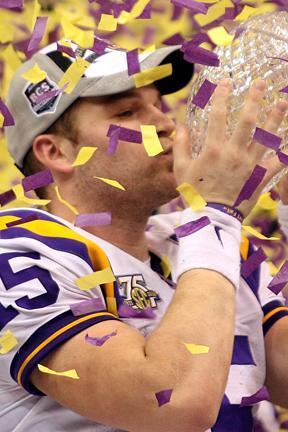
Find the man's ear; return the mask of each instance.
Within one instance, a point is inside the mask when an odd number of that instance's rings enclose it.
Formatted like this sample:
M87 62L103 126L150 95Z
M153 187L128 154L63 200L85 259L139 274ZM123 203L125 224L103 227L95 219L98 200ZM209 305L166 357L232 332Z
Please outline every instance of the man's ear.
M67 139L61 136L56 135L52 134L43 134L36 137L33 142L33 151L36 158L46 167L52 171L65 174L69 174L73 172L74 168L72 167L75 157L74 153L74 149L71 142Z

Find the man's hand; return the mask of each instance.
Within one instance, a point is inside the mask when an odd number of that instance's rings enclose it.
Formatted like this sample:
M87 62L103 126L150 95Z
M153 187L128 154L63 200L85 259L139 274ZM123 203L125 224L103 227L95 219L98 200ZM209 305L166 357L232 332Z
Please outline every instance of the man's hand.
M227 102L232 89L228 80L222 80L215 90L210 113L205 143L202 153L195 161L191 159L191 143L187 129L179 126L174 142L173 150L174 154L174 169L176 180L178 184L186 182L194 186L207 202L217 202L233 206L243 186L250 176L256 164L260 165L267 170L265 177L250 199L242 202L238 208L244 216L247 216L255 204L264 187L268 184L272 177L284 167L276 156L263 160L263 157L267 150L265 146L251 140L256 126L260 109L265 93L266 86L264 82L259 80L253 84L248 93L236 127L231 136L227 137L226 123L227 117ZM276 134L288 108L288 101L279 101L268 115L263 127L266 131Z
M280 197L281 200L284 205L288 205L288 175L285 175L279 182L277 185L277 189L279 193Z

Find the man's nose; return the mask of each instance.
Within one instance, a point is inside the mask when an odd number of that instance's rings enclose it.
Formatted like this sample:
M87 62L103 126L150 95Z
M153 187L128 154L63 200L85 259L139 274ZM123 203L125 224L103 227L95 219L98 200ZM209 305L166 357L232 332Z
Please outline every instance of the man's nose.
M155 106L154 105L151 109L149 119L150 124L151 124L155 125L157 133L159 137L170 137L176 126L174 121L165 113L159 108Z

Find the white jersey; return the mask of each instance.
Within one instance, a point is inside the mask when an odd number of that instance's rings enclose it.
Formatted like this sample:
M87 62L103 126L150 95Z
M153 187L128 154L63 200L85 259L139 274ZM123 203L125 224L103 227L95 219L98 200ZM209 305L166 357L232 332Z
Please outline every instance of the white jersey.
M152 226L147 233L151 254L151 264L144 263L105 241L44 211L32 209L15 209L0 212L0 337L10 330L17 339L18 345L8 353L0 355L0 432L74 432L115 432L115 429L92 422L63 407L36 389L30 381L31 373L48 353L79 332L103 320L118 320L117 307L124 301L137 311L149 307L155 312L155 318L120 318L146 336L152 332L162 318L174 294L173 279L178 247L173 228L178 220L177 214L153 216L149 222ZM278 319L288 313L281 296L276 296L266 288L269 278L267 267L263 265L246 280L242 279L237 298L237 312L234 348L227 387L217 422L213 428L212 432L252 432L252 407L240 407L242 397L254 395L264 384L265 370L264 341L262 323L264 309L264 333ZM99 286L87 291L80 290L74 281L88 274L105 268L110 265L116 278L116 282ZM91 298L102 298L103 310L74 317L70 306ZM166 279L163 277L160 263L163 255L168 256L172 265L172 275ZM6 228L6 224L35 215L37 219ZM245 260L252 249L248 242L243 242L242 253Z

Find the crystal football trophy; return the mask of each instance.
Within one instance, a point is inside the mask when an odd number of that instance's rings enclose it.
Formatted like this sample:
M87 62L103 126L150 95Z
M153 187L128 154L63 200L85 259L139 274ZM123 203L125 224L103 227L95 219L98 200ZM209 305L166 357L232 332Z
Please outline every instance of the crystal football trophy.
M252 17L239 26L234 32L234 38L231 45L219 47L215 50L220 60L220 67L207 66L202 68L193 84L188 103L186 121L190 130L192 141L192 158L197 158L201 151L204 141L211 104L209 102L204 109L199 108L193 104L192 100L205 79L216 84L221 78L229 77L232 83L233 89L229 102L227 125L229 134L233 131L239 117L239 113L243 104L245 95L254 80L260 78L266 81L267 90L257 126L262 128L268 112L278 99L288 99L288 94L279 91L288 86L288 11L278 11ZM288 120L287 115L277 133L282 139L280 149L288 149ZM270 190L288 170L288 166L275 176L266 187L266 191ZM268 149L263 158L268 158L275 154L275 151Z

